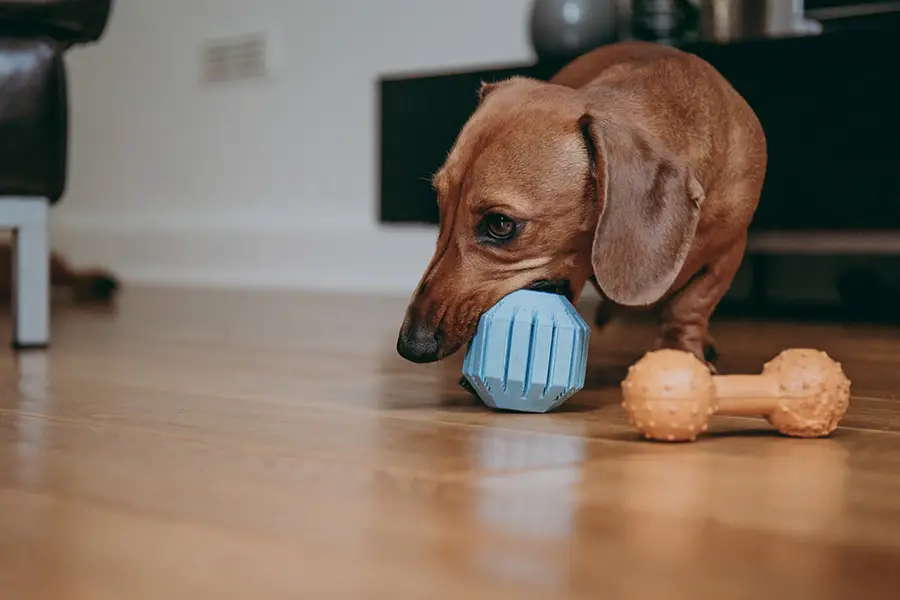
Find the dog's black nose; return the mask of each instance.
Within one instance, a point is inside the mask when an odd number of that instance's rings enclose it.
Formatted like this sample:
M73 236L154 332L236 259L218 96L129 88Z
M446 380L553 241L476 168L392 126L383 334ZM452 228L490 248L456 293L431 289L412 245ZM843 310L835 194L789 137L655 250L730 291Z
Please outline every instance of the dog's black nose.
M433 362L438 359L440 347L440 333L438 329L417 324L402 329L398 337L397 350L401 357L413 363L424 363Z

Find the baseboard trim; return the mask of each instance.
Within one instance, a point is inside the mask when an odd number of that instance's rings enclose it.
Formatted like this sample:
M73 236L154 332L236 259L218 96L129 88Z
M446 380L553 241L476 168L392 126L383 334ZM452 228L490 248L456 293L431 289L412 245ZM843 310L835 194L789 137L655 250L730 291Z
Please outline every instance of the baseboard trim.
M413 291L434 250L437 228L430 225L378 225L329 219L285 218L277 223L254 214L217 220L203 215L166 218L149 215L127 217L81 215L52 221L53 248L62 251L75 265L107 267L127 284L250 289L286 289L355 292L407 297ZM900 233L892 232L769 232L751 236L750 252L805 255L826 254L900 254Z
M97 219L80 218L76 221L56 221L51 228L53 248L62 252L77 266L99 265L111 269L126 284L240 288L263 288L361 292L389 295L409 295L415 287L434 250L436 229L432 227L396 226L383 227L327 222L296 222L268 223L236 221L214 223L186 220L176 222Z

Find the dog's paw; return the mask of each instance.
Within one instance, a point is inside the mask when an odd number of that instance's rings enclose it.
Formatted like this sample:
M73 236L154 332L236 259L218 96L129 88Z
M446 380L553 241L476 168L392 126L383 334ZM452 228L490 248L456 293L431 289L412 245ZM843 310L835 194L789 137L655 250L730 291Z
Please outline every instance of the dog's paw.
M472 395L478 398L478 395L476 391L469 381L465 377L461 377L459 381L459 386L461 387Z
M720 356L715 340L712 336L707 335L704 345L704 359L713 374L719 374L715 364L718 360Z
M120 281L111 273L99 269L95 270L86 271L75 276L72 287L73 297L76 302L109 302L115 297L120 288Z
M704 357L705 361L709 363L713 363L717 361L720 355L716 346L714 343L707 343L704 348Z
M709 335L703 344L682 339L673 339L660 336L653 346L652 350L668 349L672 349L684 351L692 353L702 362L707 365L713 374L717 374L717 369L714 363L719 359L719 354L717 348L713 339Z

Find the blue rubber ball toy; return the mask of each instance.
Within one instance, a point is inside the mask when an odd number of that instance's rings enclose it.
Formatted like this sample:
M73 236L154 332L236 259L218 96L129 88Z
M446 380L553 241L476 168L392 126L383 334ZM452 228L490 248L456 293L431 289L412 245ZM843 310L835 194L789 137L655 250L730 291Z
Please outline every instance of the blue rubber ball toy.
M501 410L542 413L554 410L584 387L590 329L569 300L561 295L531 290L519 290L504 297L481 317L476 333L468 346L463 365L463 375L479 397L488 407Z

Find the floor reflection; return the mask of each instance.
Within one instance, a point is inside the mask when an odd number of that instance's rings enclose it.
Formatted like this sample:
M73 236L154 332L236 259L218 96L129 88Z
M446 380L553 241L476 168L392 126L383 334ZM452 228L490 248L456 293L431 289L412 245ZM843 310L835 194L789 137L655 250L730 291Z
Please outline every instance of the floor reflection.
M622 496L617 503L634 511L625 521L624 538L629 550L647 560L659 560L669 566L713 565L732 553L724 536L766 532L773 535L767 552L745 557L746 565L733 559L726 563L732 571L744 574L748 569L765 567L766 571L791 580L804 596L825 592L836 565L840 560L839 551L829 544L807 545L806 541L834 539L847 508L848 453L838 442L831 440L771 440L760 443L757 453L728 454L715 445L691 447L663 455L641 455L622 457ZM671 591L656 588L659 582L644 581L640 583L640 597L656 597L665 591L668 598L688 598ZM741 543L736 536L731 543Z
M18 404L15 415L16 442L15 447L15 462L12 471L20 484L26 486L36 485L42 478L44 473L44 458L46 454L47 417L51 412L52 397L50 393L49 373L49 358L45 352L25 352L17 355L15 364L17 380Z
M481 570L490 575L519 583L557 588L571 579L572 562L568 558L579 500L578 493L582 478L582 466L586 455L585 438L574 435L536 434L486 427L472 441L473 460L481 474L473 485L474 516L480 524L494 533L490 547L478 547L472 558Z
M845 510L848 469L848 452L835 440L781 440L761 441L755 454L730 454L719 451L715 445L710 444L663 455L641 454L622 457L624 504L634 509L688 520L707 519L737 527L750 527L796 534L821 534L832 528Z

